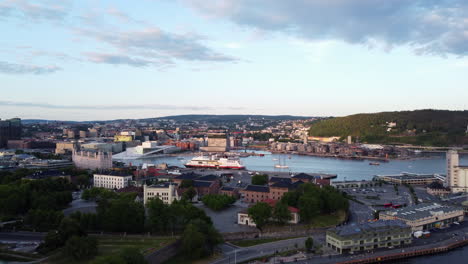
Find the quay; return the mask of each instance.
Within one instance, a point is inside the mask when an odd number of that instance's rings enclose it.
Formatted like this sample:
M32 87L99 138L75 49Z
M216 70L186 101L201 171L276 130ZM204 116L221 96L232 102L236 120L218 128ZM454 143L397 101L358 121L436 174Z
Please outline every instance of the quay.
M436 248L430 248L404 252L372 257L340 262L336 262L339 264L358 264L373 263L377 263L409 258L421 256L426 255L430 255L447 252L454 249L468 245L468 238L460 241L454 242L444 246L434 247Z

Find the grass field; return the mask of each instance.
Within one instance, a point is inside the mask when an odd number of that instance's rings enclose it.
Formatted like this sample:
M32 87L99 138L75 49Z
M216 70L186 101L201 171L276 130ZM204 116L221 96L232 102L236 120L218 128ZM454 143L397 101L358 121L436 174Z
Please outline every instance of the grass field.
M116 236L106 236L94 235L98 240L98 256L111 255L116 254L123 249L130 247L139 249L145 256L151 252L171 243L175 241L177 238L165 237L159 237L133 236L122 237ZM42 263L61 264L82 264L91 262L93 260L81 261L77 261L68 257L63 254L62 250L58 250L58 251Z
M269 238L259 239L249 240L231 241L230 243L237 246L242 247L248 247L256 245L268 243L277 241L291 239L296 237L287 237L285 238Z
M163 263L166 264L189 264L187 263L194 264L207 264L215 260L220 257L222 256L220 255L215 255L204 258L197 260L192 260L180 254L181 255L177 255L174 257Z
M327 215L321 215L317 216L312 219L311 227L315 228L320 227L328 227L335 226L341 223L345 220L347 214L343 211L336 212L338 213Z

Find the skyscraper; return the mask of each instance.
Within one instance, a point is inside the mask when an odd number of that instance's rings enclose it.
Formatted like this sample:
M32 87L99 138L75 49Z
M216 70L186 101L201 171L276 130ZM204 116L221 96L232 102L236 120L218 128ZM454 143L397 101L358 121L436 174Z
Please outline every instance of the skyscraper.
M7 145L8 140L14 140L21 139L21 134L22 130L21 119L17 118L13 118L13 119L4 120L0 120L0 148L5 148Z
M447 166L446 187L449 187L453 193L460 192L468 192L468 166L463 166L459 165L459 156L456 150L449 150L446 155Z

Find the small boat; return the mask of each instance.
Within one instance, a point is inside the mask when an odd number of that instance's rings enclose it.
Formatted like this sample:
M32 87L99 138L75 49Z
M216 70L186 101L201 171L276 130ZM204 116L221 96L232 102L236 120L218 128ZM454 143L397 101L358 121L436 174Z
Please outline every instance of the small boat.
M369 165L373 165L378 166L381 164L377 162L370 162Z
M278 161L278 159L276 158L271 159L274 161Z
M286 168L290 168L286 165L283 165L277 164L273 167L282 169Z

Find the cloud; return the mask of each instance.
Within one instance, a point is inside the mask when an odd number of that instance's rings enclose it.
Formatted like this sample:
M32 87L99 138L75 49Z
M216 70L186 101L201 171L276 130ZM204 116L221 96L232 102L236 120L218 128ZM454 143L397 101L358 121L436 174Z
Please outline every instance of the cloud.
M113 7L106 9L106 13L124 23L131 23L147 25L149 24L147 21L136 19L132 17L118 9L114 7Z
M28 65L11 63L0 61L0 73L11 74L32 74L39 75L53 73L58 71L62 69L61 68L56 66L46 66Z
M135 58L132 58L128 56L122 55L113 54L97 53L85 53L85 57L86 55L90 61L97 63L102 63L118 65L121 64L125 64L131 66L140 67L144 67L153 64L153 62L147 60Z
M85 29L80 29L76 32L82 36L93 38L100 42L108 44L114 47L118 51L115 55L92 53L87 53L91 61L102 63L119 64L125 64L139 67L151 65L171 65L178 61L219 62L236 62L237 59L217 52L201 43L203 38L197 35L188 33L182 34L177 34L164 31L156 27L152 26L138 31L125 31L121 32L115 31L100 31Z
M20 0L6 0L0 4L0 17L17 16L35 20L61 20L65 18L69 13L69 8L70 4L68 0L52 1L54 0L40 0L36 1Z
M140 110L144 109L155 110L188 110L199 111L214 110L214 107L202 106L186 106L174 105L152 104L123 105L62 105L43 103L26 102L4 101L0 101L0 106L4 106L27 107L41 108L52 109L68 109L91 110L134 110L132 109ZM238 107L234 108L230 107L226 107L226 109L233 109L240 110L244 108ZM216 109L221 109L224 107L216 107Z
M285 33L309 40L341 40L349 43L368 45L374 43L383 43L384 50L395 46L404 45L411 46L417 54L435 54L439 55L452 54L463 56L468 55L468 2L464 0L308 0L215 0L211 1L201 0L180 0L205 16L227 18L239 25L249 27L254 29Z

